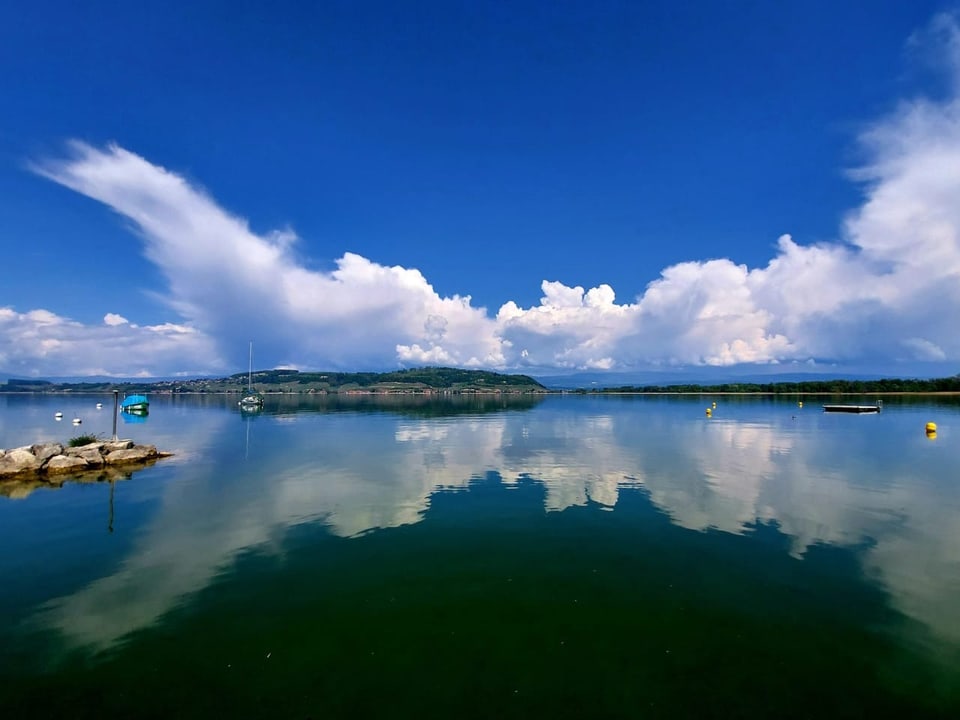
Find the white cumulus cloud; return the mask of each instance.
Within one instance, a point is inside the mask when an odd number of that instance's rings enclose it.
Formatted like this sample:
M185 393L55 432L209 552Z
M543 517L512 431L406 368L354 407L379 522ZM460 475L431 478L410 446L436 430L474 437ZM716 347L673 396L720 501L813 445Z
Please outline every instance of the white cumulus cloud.
M862 361L960 361L960 339L955 319L960 313L960 30L954 16L942 15L909 42L934 49L954 79L955 96L942 100L912 99L864 129L859 139L866 160L851 176L864 187L864 203L849 213L833 243L803 244L784 234L768 264L753 269L724 258L673 264L651 281L639 277L633 296L621 301L608 283L587 289L544 279L540 304L525 308L508 299L494 316L472 305L470 296L441 297L418 269L384 265L352 253L344 253L329 272L311 270L292 253L298 238L289 227L261 235L181 176L114 144L101 148L74 141L67 157L36 164L37 173L106 205L134 224L147 256L166 280L165 298L175 314L166 325L146 328L108 311L101 326L87 327L45 310L0 309L0 369L26 374L80 374L96 366L120 374L133 367L163 374L190 369L221 370L225 357L255 337L269 364L311 368L365 368L436 364L505 369L637 369L671 366L798 362L856 363Z
M103 319L105 324L111 326L116 326L121 325L128 324L129 321L124 317L118 314L112 313L107 313Z
M467 297L440 297L417 269L384 266L352 253L344 253L330 273L303 268L289 251L296 239L290 230L258 236L245 221L226 212L202 191L191 186L185 179L115 145L100 149L75 141L69 159L44 163L37 171L62 185L102 202L135 223L144 242L147 257L159 267L168 283L167 298L185 324L206 336L222 352L253 337L273 355L274 361L303 366L395 366L398 359L422 362L421 357L432 357L447 364L502 367L503 361L493 321Z
M508 363L593 368L600 358L612 358L622 368L656 365L723 365L815 360L843 363L875 358L893 361L960 360L960 333L956 332L960 302L960 99L953 97L943 101L920 99L902 103L895 112L867 127L859 138L868 159L852 176L864 185L865 203L847 216L837 242L803 246L785 234L779 239L776 254L765 267L751 269L726 259L682 263L667 268L632 302L615 304L613 291L606 284L588 291L545 282L540 306L523 309L508 301L497 314L502 336L510 341ZM954 16L937 17L926 40L937 44L960 94L960 29Z
M171 323L140 327L117 321L118 316L107 314L102 325L86 325L46 310L35 310L22 314L10 307L0 307L0 366L13 374L23 377L39 377L107 375L127 377L153 377L173 374L198 375L213 369L223 371L210 338L190 327Z

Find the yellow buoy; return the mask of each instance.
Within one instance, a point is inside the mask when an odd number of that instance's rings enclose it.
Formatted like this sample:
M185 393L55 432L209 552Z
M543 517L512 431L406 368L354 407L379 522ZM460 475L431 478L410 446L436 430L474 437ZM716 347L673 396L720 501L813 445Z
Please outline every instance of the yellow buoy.
M937 425L933 422L928 422L925 427L926 433L930 434L933 433L935 434L937 430Z
M708 417L712 415L712 411L711 408L707 408L706 411L706 416L708 416Z

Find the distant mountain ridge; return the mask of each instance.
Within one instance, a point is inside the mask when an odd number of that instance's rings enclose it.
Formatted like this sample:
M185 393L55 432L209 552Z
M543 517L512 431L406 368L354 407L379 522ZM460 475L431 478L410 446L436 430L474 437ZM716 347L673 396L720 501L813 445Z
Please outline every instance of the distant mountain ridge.
M800 372L764 373L744 368L738 371L727 368L699 368L695 370L644 372L590 372L561 375L534 375L546 387L553 389L596 389L627 386L714 385L722 384L808 382L839 380L874 381L909 378L933 379L952 376L956 368L949 368L945 372L919 375L907 373L900 375L876 372L843 372L839 371L819 372Z

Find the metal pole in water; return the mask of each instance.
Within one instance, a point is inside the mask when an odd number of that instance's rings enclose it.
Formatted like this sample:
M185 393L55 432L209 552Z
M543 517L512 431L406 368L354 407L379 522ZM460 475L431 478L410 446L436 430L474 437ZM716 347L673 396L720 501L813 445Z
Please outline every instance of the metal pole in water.
M113 533L114 529L113 527L114 517L114 480L110 480L109 508L108 533Z
M113 424L113 434L112 438L114 441L118 441L117 430L118 401L119 390L114 390L114 401Z

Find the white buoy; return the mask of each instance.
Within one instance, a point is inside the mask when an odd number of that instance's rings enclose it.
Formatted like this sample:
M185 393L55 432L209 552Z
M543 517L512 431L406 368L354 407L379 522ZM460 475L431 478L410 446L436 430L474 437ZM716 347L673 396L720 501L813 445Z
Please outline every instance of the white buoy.
M59 412L56 412L54 417L58 420L62 419L63 415L63 413L58 411Z
M72 422L75 425L79 425L83 422L82 421L79 417L75 417Z
M96 405L96 409L102 409L102 403L97 403Z

